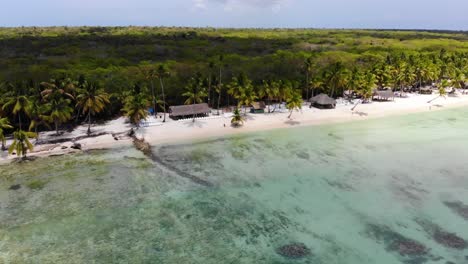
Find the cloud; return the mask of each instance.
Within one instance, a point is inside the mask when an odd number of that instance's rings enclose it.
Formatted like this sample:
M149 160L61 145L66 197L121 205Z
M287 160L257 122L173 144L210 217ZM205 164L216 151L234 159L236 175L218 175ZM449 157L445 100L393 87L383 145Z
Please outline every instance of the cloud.
M241 10L248 8L263 8L270 9L274 12L278 12L292 0L192 0L196 9L206 9L211 6L217 5L221 5L226 11L230 11Z

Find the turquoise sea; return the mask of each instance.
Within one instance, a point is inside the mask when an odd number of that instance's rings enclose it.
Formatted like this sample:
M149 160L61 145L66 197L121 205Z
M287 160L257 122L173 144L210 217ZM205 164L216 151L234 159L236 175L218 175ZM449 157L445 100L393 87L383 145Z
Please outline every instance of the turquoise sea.
M95 151L76 155L45 158L30 162L0 166L0 263L225 263L396 264L400 263L417 264L427 263L468 264L468 169L468 108L462 108L349 123L269 131L173 145L153 146L154 158L149 158L132 148Z

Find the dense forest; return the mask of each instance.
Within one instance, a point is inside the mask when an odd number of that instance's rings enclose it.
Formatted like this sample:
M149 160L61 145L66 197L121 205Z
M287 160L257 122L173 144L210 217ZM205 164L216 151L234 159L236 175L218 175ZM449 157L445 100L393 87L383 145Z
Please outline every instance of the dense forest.
M368 98L373 88L400 90L417 89L421 86L436 84L442 88L452 87L460 88L465 86L465 76L468 72L468 32L426 31L350 30L174 28L134 27L25 27L21 28L0 28L0 138L5 133L14 131L13 127L21 130L54 129L58 131L65 125L75 125L81 122L108 118L125 113L136 123L148 114L145 109L152 106L162 112L172 105L206 102L214 109L228 105L247 105L254 100L285 101L296 107L298 100L323 92L335 97L343 96L344 91L351 90L364 99Z

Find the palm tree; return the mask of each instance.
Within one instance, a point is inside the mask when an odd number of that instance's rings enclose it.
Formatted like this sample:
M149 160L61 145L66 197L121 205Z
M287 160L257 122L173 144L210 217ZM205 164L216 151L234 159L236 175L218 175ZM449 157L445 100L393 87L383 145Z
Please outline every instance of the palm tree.
M77 106L83 109L83 114L87 114L88 123L88 127L87 134L90 135L91 133L91 117L98 113L102 112L106 106L106 105L110 103L109 99L109 95L106 93L95 84L90 84L86 82L83 86L83 89L79 89L81 93L77 96Z
M157 103L155 91L154 86L154 79L158 78L158 72L154 67L150 65L146 65L146 66L141 68L141 70L145 79L146 80L150 82L151 87L152 99L152 103L154 114L155 115L156 115L157 109Z
M191 78L186 88L186 92L182 94L183 96L187 98L185 102L186 105L192 104L192 105L203 102L203 98L206 97L207 93L206 94L205 88L203 84L203 79L201 76L201 74L197 73L196 76ZM196 114L194 112L193 114L193 122L195 122L195 118Z
M306 76L305 80L306 98L309 99L310 81L310 74L312 70L312 68L313 62L311 57L308 57L304 62L304 71Z
M372 96L373 90L376 86L378 81L377 81L376 77L371 71L367 71L366 73L362 73L358 74L361 75L359 87L355 92L362 97L362 100L357 102L351 110L354 111L357 106L361 103L364 103L369 101Z
M168 68L167 65L163 64L162 64L158 66L157 73L156 75L160 82L161 89L162 95L163 109L164 113L164 117L163 122L166 122L166 102L165 95L164 84L163 79L170 76L170 73Z
M431 103L437 99L441 97L445 97L447 95L446 88L450 86L450 84L448 80L443 80L439 83L438 87L439 91L439 96L438 96L433 99L427 102L430 103Z
M248 106L246 107L244 107L244 114L246 114L246 111L247 107L251 105L253 103L258 99L258 96L257 96L253 86L250 84L246 86L241 88L240 93L238 100L239 100L239 105L237 106Z
M47 105L46 105L38 99L34 97L33 98L30 103L26 110L26 112L31 121L30 124L29 129L30 133L34 128L34 132L36 135L36 139L35 144L37 144L39 140L39 136L38 127L41 125L43 125L49 128L51 128L50 127L47 121L47 120L51 119L46 115L47 113Z
M294 110L298 110L302 109L302 105L303 101L302 96L300 91L295 90L294 92L293 90L291 94L288 99L287 97L287 102L286 106L290 112L288 118L291 118L292 114Z
M335 93L335 91L339 89L343 89L346 85L347 81L346 76L346 71L342 63L340 62L336 62L338 63L334 63L327 71L326 70L324 75L325 83L330 90L330 97L334 97Z
M137 93L135 94L127 97L125 100L123 111L130 121L133 124L137 127L139 127L140 121L147 118L148 114L147 108L150 103L149 102L144 95L140 94L141 93Z
M25 157L26 159L27 152L33 150L33 146L29 140L29 138L34 138L36 137L35 133L19 130L13 133L14 139L8 150L9 154L11 154L15 151L17 156L22 156L24 160Z
M234 113L233 111L233 116L231 120L231 125L235 127L237 127L243 125L245 121L243 117L242 117L238 108L235 108Z
M4 129L11 129L14 127L10 125L8 118L0 118L0 140L2 144L1 149L3 151L7 150L6 149L5 145L6 143L6 139L4 133Z
M12 114L18 117L19 127L21 130L22 128L22 123L21 114L25 112L26 108L28 107L29 101L27 97L28 96L20 95L10 98L3 106L3 110L5 110L11 107L12 107Z
M215 86L215 90L218 95L217 106L217 115L220 115L219 111L220 107L220 102L223 89L223 87L222 83L217 83L219 84Z
M72 100L68 99L60 98L55 98L51 100L46 104L46 106L49 114L46 118L46 120L53 123L55 127L56 135L60 135L59 132L59 127L61 124L66 122L70 120L72 116L73 110L73 109L70 105Z

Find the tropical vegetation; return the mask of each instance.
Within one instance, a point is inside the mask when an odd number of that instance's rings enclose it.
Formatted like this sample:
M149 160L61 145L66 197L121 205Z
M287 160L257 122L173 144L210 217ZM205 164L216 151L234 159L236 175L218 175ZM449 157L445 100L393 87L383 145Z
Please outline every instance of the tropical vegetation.
M463 32L437 31L349 30L269 29L161 28L143 27L25 27L21 28L0 28L0 140L4 141L4 135L16 133L16 145L22 140L28 150L23 130L27 128L37 136L43 131L53 128L56 134L80 124L88 124L88 134L92 134L91 123L125 114L136 127L151 113L162 113L164 122L169 105L208 103L210 107L218 109L234 106L239 113L255 101L267 101L268 113L275 112L285 102L291 116L294 110L300 109L302 102L319 93L324 93L332 97L341 97L351 92L365 102L370 101L373 89L389 89L403 93L427 86L438 87L440 96L445 96L446 90L464 88L468 74L468 35Z

